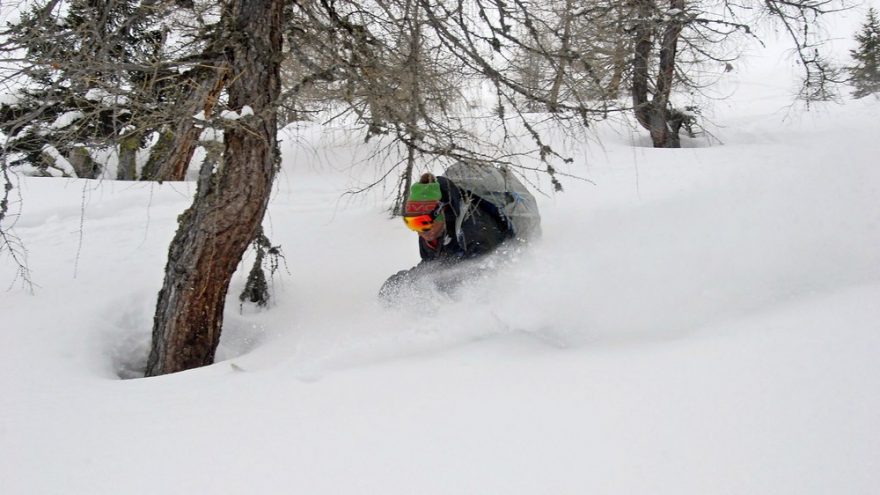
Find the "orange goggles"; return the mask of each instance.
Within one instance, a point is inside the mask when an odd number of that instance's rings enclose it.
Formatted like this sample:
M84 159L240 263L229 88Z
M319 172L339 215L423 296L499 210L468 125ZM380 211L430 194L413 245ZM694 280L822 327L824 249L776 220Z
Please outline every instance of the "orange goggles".
M425 232L430 230L433 226L434 219L432 215L426 215L413 216L409 217L403 217L404 222L409 229L416 232Z
M435 218L433 215L427 214L425 215L403 217L404 222L409 229L416 232L426 232L432 229L435 221L441 221L444 219L442 214Z

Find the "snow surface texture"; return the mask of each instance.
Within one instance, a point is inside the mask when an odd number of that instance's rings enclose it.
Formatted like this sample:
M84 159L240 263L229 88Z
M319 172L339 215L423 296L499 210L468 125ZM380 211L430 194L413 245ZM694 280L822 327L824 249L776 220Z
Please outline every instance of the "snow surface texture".
M340 139L311 126L286 136L284 162L265 226L273 243L282 245L289 271L274 279L274 305L262 312L237 302L252 256L234 278L217 365L156 379L120 380L143 368L169 240L194 191L193 183L155 184L28 178L19 183L24 209L15 228L27 247L37 293L14 286L0 298L0 486L4 494L374 493L379 494L872 494L880 492L880 150L879 103L869 99L798 115L785 112L791 81L755 70L752 79L741 73L739 91L718 109L722 144L690 140L679 150L650 150L643 133L613 124L599 130L601 144L572 144L577 163L570 169L596 183L566 182L566 193L540 198L545 239L505 270L467 285L457 299L386 310L375 299L384 278L417 262L416 238L384 213L389 203L381 191L353 197L340 194L364 173L354 167L369 152L344 128ZM14 266L3 257L0 280L13 280Z

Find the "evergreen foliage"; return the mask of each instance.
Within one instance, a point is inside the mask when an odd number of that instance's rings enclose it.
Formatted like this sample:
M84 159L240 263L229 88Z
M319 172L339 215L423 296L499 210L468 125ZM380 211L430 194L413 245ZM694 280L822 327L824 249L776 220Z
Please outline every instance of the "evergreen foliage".
M849 68L851 78L850 81L855 88L853 96L860 99L871 94L880 93L880 21L874 8L869 8L865 22L855 38L858 43L858 48L849 52L857 64Z
M136 0L75 0L65 9L57 8L57 2L36 6L22 14L18 22L7 26L3 33L9 41L3 46L15 48L26 62L20 73L17 101L0 106L0 130L10 137L4 152L11 154L10 166L26 163L45 171L49 167L61 168L55 161L85 152L115 145L145 122L145 115L161 101L161 85L154 84L157 74L155 63L162 49L164 38L155 9L146 7ZM139 145L144 145L143 132L138 132ZM90 168L88 173L93 176L96 171Z

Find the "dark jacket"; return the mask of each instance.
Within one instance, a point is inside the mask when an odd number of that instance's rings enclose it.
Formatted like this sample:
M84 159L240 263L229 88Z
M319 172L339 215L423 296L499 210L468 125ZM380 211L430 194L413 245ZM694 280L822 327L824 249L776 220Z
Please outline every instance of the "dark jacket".
M501 244L512 237L512 230L503 216L493 204L467 192L462 190L446 177L441 176L436 178L440 185L442 196L441 201L446 224L446 233L436 241L436 246L432 246L420 237L419 242L420 254L423 262L436 261L453 262L486 254L494 250Z

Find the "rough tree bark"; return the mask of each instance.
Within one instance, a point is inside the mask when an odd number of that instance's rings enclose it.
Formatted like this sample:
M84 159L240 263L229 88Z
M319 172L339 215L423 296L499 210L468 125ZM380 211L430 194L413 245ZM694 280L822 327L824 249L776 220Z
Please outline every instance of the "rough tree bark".
M221 167L202 167L194 204L181 216L177 233L170 247L164 283L159 295L154 321L152 345L145 376L162 375L211 364L220 338L225 300L231 278L245 250L259 230L268 202L278 160L276 118L276 105L280 90L279 70L281 57L283 0L233 0L227 12L230 44L226 50L230 74L228 90L230 108L238 110L249 104L255 114L237 121L225 130L224 159Z

